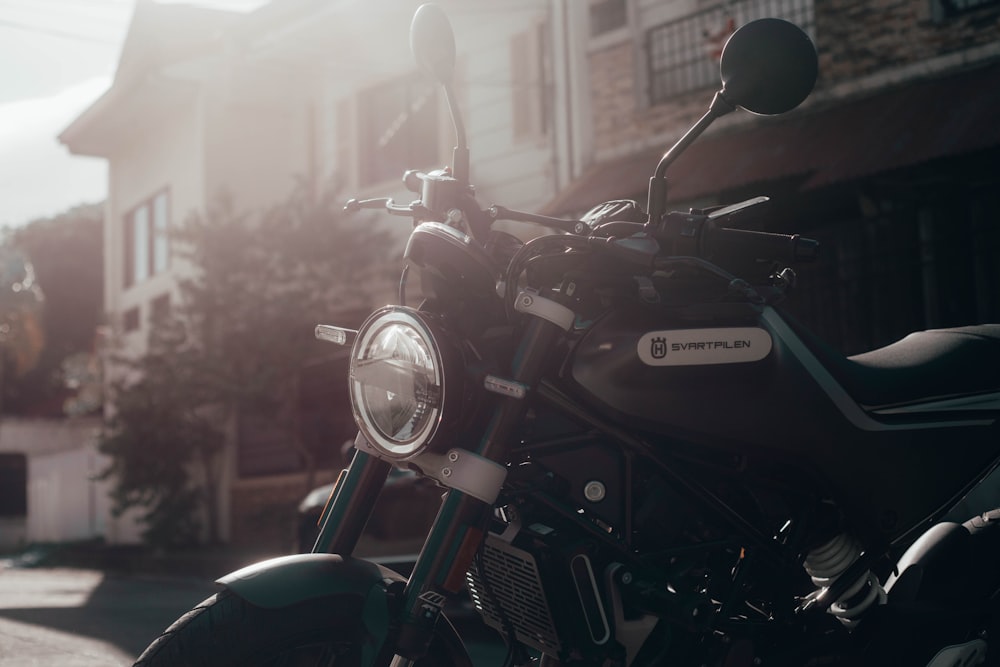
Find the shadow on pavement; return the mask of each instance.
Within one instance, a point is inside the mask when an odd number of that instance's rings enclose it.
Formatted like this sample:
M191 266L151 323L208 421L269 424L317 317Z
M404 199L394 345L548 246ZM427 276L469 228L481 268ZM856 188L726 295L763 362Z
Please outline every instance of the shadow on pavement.
M59 569L0 569L0 618L41 627L92 641L78 644L93 652L93 641L101 642L134 659L175 620L215 592L216 588L210 581L191 578L126 576L79 570ZM470 609L456 609L452 619L477 665L500 665L505 651L497 634L485 626ZM110 655L107 664L121 664L121 654ZM59 639L61 645L73 646L71 639Z
M138 656L146 646L177 618L213 593L216 587L208 581L173 579L148 580L111 575L104 576L79 605L79 588L72 585L63 585L63 579L82 576L81 572L36 570L25 571L7 570L0 573L0 577L9 580L30 573L36 580L31 583L34 588L40 583L37 579L52 571L52 589L41 589L34 601L28 600L19 606L0 608L0 618L38 626L107 643L134 657ZM66 604L60 602L61 595Z
M35 546L16 557L0 560L0 618L52 630L88 640L104 643L133 659L177 619L218 590L212 581L219 576L267 556L228 549L193 551L189 553L153 554L147 550L111 549L96 544L67 547ZM467 644L476 664L495 665L502 663L505 651L498 635L484 625L464 595L446 612ZM418 545L400 544L394 550L377 541L359 545L359 556L396 551L415 552ZM415 556L405 555L376 559L406 575ZM70 637L52 640L71 647L74 639ZM120 654L107 664L122 664Z

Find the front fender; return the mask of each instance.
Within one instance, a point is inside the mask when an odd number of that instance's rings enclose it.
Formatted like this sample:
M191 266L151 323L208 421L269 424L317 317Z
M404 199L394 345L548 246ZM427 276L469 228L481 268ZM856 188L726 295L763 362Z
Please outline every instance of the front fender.
M361 610L361 623L369 638L366 648L366 664L370 664L375 654L383 655L393 621L391 609L392 593L389 588L397 585L401 588L406 580L396 572L369 561L324 553L310 553L275 558L251 565L221 577L215 582L252 605L270 609L280 609L304 601L321 598L340 598ZM467 652L452 624L442 615L436 630L436 638L453 665L472 665Z
M395 581L405 581L399 574L368 561L323 553L311 553L280 557L256 563L221 577L215 582L255 606L266 608L280 608L311 599L337 595L360 596L363 600L381 599L388 618L388 586Z

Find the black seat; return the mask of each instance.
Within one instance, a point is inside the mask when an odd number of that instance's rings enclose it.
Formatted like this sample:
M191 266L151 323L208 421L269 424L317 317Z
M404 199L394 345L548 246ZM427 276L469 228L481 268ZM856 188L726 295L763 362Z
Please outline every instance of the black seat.
M834 354L821 357L824 364L857 402L866 407L881 407L981 393L1000 392L1000 324L979 325L917 332L887 346L847 358Z

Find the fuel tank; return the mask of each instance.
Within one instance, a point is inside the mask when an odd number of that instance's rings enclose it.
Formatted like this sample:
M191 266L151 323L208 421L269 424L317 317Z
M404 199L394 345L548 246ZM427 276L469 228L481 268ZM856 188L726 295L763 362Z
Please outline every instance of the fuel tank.
M593 323L578 342L563 377L573 395L619 427L625 425L662 447L681 442L687 447L721 449L746 457L749 462L782 461L823 479L844 509L880 542L900 539L942 513L993 467L1000 456L1000 435L996 414L932 413L909 412L906 416L882 416L863 409L832 376L810 345L778 310L746 303L718 303L669 308L634 304L614 310Z

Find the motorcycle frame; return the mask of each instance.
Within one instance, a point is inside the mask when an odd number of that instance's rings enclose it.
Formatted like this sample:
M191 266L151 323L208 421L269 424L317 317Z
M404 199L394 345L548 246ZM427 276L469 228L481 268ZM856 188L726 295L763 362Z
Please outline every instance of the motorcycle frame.
M621 542L601 533L576 516L564 516L616 551L631 545L631 461L637 457L656 462L659 471L679 492L732 529L761 558L782 569L795 561L797 550L791 545L778 545L739 512L708 489L682 474L652 444L632 435L590 411L542 377L555 340L564 333L561 327L539 317L530 317L513 358L510 379L530 387L540 406L545 406L618 443L626 457L625 512L626 521ZM393 645L393 653L414 661L425 654L445 601L461 590L465 576L482 544L494 507L458 489L448 489L404 589L398 592L387 641ZM359 448L348 468L344 471L320 520L321 528L312 552L351 558L387 477L391 465L368 452ZM510 397L499 398L481 438L469 451L504 465L512 453L513 434L522 421L526 407L524 400ZM822 612L842 591L832 590L815 604L815 611ZM879 555L866 553L851 569L867 570Z
M292 556L254 565L221 578L218 582L255 606L278 609L305 599L329 598L332 605L346 596L363 597L365 601L359 636L364 646L364 665L404 664L424 656L434 636L445 601L459 591L487 535L494 505L455 488L448 489L408 580L353 555L390 471L390 464L356 441L357 451L349 467L342 474L321 517L320 530L311 554ZM802 534L779 543L709 488L684 475L683 467L663 450L598 415L543 377L559 338L573 326L536 312L522 311L527 317L505 379L526 387L533 401L613 441L624 455L624 521L620 537L605 535L583 518L565 513L543 490L530 493L587 533L619 553L627 564L633 549L632 495L635 459L651 460L665 481L708 515L731 528L736 538L724 537L726 546L750 546L745 562L741 551L733 578L734 590L723 610L740 597L738 590L748 561L766 560L785 574L802 555ZM468 151L450 87L444 86L459 138L454 161L454 177L443 170L432 174L408 173L403 182L413 191L418 184L422 199L402 207L389 200L348 201L347 209L380 208L391 214L422 220L465 219L474 238L482 244L491 221L499 217L551 224L576 234L585 232L585 223L545 218L494 207L488 211L479 210L468 182ZM465 445L466 451L503 466L511 461L528 402L521 397L497 396L478 442L447 442L452 449ZM717 95L708 114L662 159L650 183L646 232L660 232L666 197L665 170L674 157L716 117L734 110L722 91ZM870 569L896 545L883 544L859 557L828 589L795 611L810 612L801 618L814 619L840 597L861 573ZM660 249L648 233L644 243L611 247L619 260L650 265ZM526 445L525 451L553 446L551 441ZM664 254L689 254L677 251L681 243L670 243ZM689 257L673 257L670 261L709 263ZM719 542L695 548L719 546Z
M748 520L743 513L680 471L660 448L632 434L581 405L542 375L554 344L564 329L540 317L530 317L512 359L510 379L528 386L538 406L544 406L617 443L625 457L625 522L620 540L604 535L578 517L565 514L565 518L614 549L628 551L631 544L631 506L632 460L639 458L655 462L659 473L678 492L731 529L758 559L781 571L796 566L801 544L780 544ZM391 619L388 641L396 654L413 661L425 653L446 600L459 591L483 541L494 507L460 490L448 489L404 590L396 592L395 617ZM339 482L321 518L321 529L312 552L352 556L391 466L360 448ZM516 438L512 437L522 421L526 407L525 400L509 397L498 398L480 441L467 449L502 465L509 462ZM889 555L885 550L866 551L837 582L807 606L813 615L825 611L861 573L874 568ZM452 447L465 443L448 443Z
M625 456L625 523L621 541L614 548L630 547L632 511L631 503L632 461L636 456L655 462L664 478L681 494L732 530L755 554L781 570L797 564L802 545L791 539L789 544L778 543L717 494L685 475L663 452L590 411L541 376L554 342L565 327L531 312L506 378L527 387L536 401L617 442ZM407 583L392 608L387 644L406 661L424 656L446 599L459 591L485 537L493 506L457 489L448 488ZM374 456L370 447L361 447L339 481L323 514L313 553L334 553L351 558L388 474L390 464ZM346 209L381 208L391 214L421 219L441 219L429 213L459 210L477 239L501 209L495 208L488 214L478 210L467 191L468 154L463 127L445 75L435 70L434 75L444 85L459 141L455 150L454 177L443 174L408 174L404 181L410 189L421 194L421 199L404 208L390 200L349 201ZM526 401L520 398L499 397L478 443L447 443L450 448L460 447L501 465L509 463L515 433L525 414ZM667 166L718 117L734 110L738 101L728 99L725 88L715 95L708 112L662 159L649 183L646 230L655 231L665 211ZM888 545L864 553L834 584L810 602L809 612L824 612L858 577L886 556ZM566 517L606 543L616 540L599 534L578 517ZM540 221L539 217L503 210L509 218ZM813 75L802 97L812 88Z

